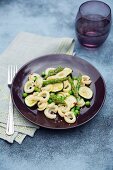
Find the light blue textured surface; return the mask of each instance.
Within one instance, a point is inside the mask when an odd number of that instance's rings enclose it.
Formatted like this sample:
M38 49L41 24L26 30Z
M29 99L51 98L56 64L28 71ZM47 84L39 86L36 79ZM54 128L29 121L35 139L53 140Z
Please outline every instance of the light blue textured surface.
M22 145L19 145L16 143L12 145L0 139L0 170L59 170L113 170L113 26L112 26L110 35L104 45L99 48L91 50L84 49L76 42L76 53L81 57L87 60L93 64L102 74L105 80L107 89L107 94L105 103L102 109L94 119L85 125L75 129L64 131L57 131L42 129L38 130L34 138L26 138ZM0 52L3 52L16 35L18 33L22 31L26 31L35 33L43 35L55 36L59 37L66 36L75 37L74 28L74 21L76 13L80 4L85 1L81 0L77 1L73 0L25 0L0 0ZM113 0L105 0L111 7L113 9Z

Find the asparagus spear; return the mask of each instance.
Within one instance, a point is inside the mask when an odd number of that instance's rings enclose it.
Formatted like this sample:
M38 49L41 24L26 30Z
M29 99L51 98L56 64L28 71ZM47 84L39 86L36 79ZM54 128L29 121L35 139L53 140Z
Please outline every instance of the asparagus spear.
M65 98L65 97L60 96L53 94L52 95L51 93L50 98L52 101L53 102L56 104L65 104L65 100L64 102Z
M47 73L49 74L45 76L45 80L46 79L50 76L56 75L58 73L64 69L63 67L59 66L54 70L51 70Z
M71 89L75 97L78 97L78 93L76 87L75 88L74 83L71 77L69 75L68 79L71 85Z
M78 91L81 85L81 81L82 77L80 74L77 79L76 91L77 90Z
M43 86L50 84L53 84L62 82L67 80L68 78L69 77L65 77L63 78L59 78L48 80L44 80L43 82Z

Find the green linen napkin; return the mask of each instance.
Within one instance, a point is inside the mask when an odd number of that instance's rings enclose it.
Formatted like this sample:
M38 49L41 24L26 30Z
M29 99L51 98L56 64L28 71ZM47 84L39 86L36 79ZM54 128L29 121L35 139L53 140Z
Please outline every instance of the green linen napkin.
M14 135L10 136L9 136L5 134L6 126L8 111L9 94L9 90L7 84L7 67L9 64L14 65L12 64L18 65L18 69L19 68L24 64L32 59L37 57L40 56L53 53L62 53L71 54L73 53L74 45L74 40L71 38L56 38L39 36L31 33L21 32L23 33L19 33L13 41L5 51L0 57L0 71L1 69L0 73L0 97L1 95L0 102L0 107L1 105L0 114L0 138L12 143L15 141L21 144L24 139L27 135L34 137L33 136L35 132L39 127L33 124L28 121L21 115L20 115L16 109L14 109L14 117L15 131Z

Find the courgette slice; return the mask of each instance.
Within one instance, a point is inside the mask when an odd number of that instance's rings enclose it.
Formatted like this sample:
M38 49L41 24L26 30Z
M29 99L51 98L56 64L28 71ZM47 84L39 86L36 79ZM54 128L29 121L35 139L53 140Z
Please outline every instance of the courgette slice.
M63 83L54 83L56 84L52 84L52 87L51 92L57 92L62 90L63 88Z
M93 95L93 92L89 87L83 86L84 87L80 87L79 91L79 95L84 98L87 99L91 99Z

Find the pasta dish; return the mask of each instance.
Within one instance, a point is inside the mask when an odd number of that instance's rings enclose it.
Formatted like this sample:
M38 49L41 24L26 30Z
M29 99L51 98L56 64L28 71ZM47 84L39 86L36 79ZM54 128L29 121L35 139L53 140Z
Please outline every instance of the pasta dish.
M24 99L26 105L29 107L37 106L38 111L45 111L41 114L43 114L49 119L56 119L58 115L64 119L67 123L71 124L76 122L77 115L78 117L82 108L85 107L90 107L91 105L91 100L93 96L93 92L90 87L91 82L92 82L90 77L88 75L84 75L80 74L76 76L72 75L73 71L71 68L59 66L56 68L48 68L40 75L36 73L33 73L28 75L28 79L25 84L23 89L23 93L22 95Z

